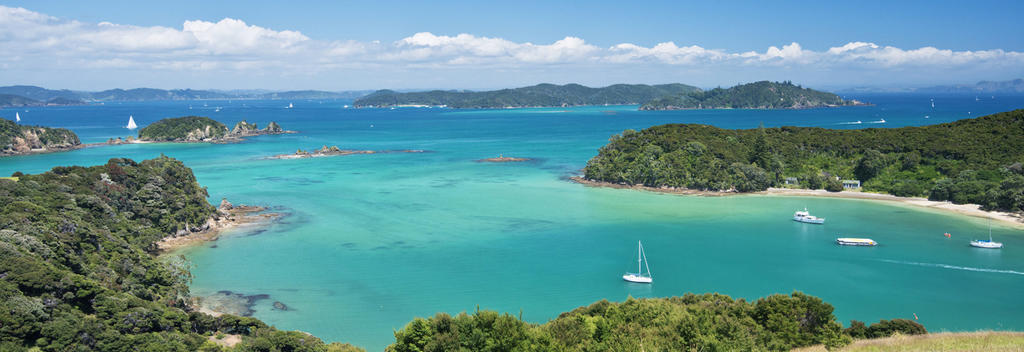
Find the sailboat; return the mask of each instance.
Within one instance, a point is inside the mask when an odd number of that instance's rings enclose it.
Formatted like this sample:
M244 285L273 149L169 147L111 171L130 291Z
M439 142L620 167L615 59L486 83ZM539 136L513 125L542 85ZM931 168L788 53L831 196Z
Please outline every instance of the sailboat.
M935 107L934 100L933 98L931 101L931 108L934 108Z
M133 130L137 128L138 127L133 118L134 117L130 115L126 128Z
M293 108L293 104L291 103L290 102L287 108L289 109Z
M20 116L18 112L16 112L16 122L20 122L21 121Z
M648 265L647 264L646 257L642 245L642 243L638 240L638 268L637 273L626 273L622 278L626 281L637 283L652 283L653 279ZM641 264L647 267L647 273L645 277L643 273Z
M976 239L971 241L970 245L974 247L992 249L1000 249L1004 245L1000 242L994 242L992 238L991 227L991 219L989 222L989 239L987 240L982 239L980 240Z

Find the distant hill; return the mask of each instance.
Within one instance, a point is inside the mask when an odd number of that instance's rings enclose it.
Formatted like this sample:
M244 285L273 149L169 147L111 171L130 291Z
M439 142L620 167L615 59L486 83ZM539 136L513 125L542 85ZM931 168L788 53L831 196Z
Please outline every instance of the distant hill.
M847 101L835 94L801 87L790 82L777 82L762 81L739 85L727 89L717 88L707 91L690 92L657 98L647 102L641 106L641 110L712 109L793 109L827 107L862 104L856 101Z
M926 93L970 93L974 94L989 93L1012 94L1024 94L1024 79L1016 79L1005 81L983 81L973 84L963 84L943 86L938 86L919 88L914 90L915 92Z
M45 102L17 95L9 94L0 94L0 108L9 107L25 107L36 106L59 105L80 105L85 103L76 99L72 99L61 97L52 98Z
M178 89L169 90L150 88L120 89L113 89L96 92L75 91L67 90L53 90L35 86L18 85L12 86L0 87L0 95L15 95L39 101L39 105L46 105L40 102L49 102L60 97L62 102L128 101L200 100L253 99L355 99L370 93L370 91L351 91L335 92L311 90L289 91L276 92L261 90L239 90L233 91Z
M401 93L390 90L381 90L356 100L353 104L358 107L384 107L402 105L419 105L446 106L454 108L494 108L517 107L547 107L614 104L638 104L669 95L677 95L701 91L697 87L681 84L649 85L636 85L618 84L600 88L593 88L575 84L560 85L548 84L540 84L527 87L478 92L436 90L432 91Z

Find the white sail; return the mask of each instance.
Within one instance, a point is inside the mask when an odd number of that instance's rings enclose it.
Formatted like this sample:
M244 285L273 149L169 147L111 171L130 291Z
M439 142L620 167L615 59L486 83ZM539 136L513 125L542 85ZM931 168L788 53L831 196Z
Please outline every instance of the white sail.
M128 123L126 127L126 128L131 129L135 129L138 127L135 122L133 118L134 117L130 115Z
M18 112L16 112L16 122L20 122L21 121L20 116Z

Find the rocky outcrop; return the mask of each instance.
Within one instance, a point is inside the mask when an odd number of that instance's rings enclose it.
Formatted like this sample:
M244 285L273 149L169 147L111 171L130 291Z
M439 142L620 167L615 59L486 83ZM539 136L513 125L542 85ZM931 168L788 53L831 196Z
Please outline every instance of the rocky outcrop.
M257 124L250 124L245 119L236 124L232 130L228 133L227 138L239 138L263 135L275 134L296 133L293 131L285 131L278 123L271 121L263 130L259 129Z
M80 148L82 144L76 134L69 130L61 128L53 128L37 126L25 126L19 125L12 121L0 118L0 155L13 155L41 153L70 150Z

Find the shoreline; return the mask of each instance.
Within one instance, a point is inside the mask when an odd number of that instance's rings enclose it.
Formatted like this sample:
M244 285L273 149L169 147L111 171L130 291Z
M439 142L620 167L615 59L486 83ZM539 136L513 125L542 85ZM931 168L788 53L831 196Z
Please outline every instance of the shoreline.
M217 240L226 231L247 226L263 226L284 214L278 213L264 213L267 207L242 205L234 206L225 199L218 208L216 216L207 220L206 224L202 230L185 233L180 235L176 234L165 237L156 243L158 250L158 255L167 255L182 249Z
M974 204L956 204L946 201L932 201L925 198L915 197L902 197L886 194L844 191L840 192L830 192L823 190L795 189L781 188L770 188L765 191L757 192L741 193L733 191L705 191L664 187L652 187L640 185L629 185L589 180L576 176L568 178L573 182L590 187L595 187L636 190L667 194L698 196L733 196L750 195L773 196L796 196L827 197L849 199L876 200L954 213L979 218L991 219L1015 228L1024 228L1024 214L995 211L985 211L980 209L980 205Z

